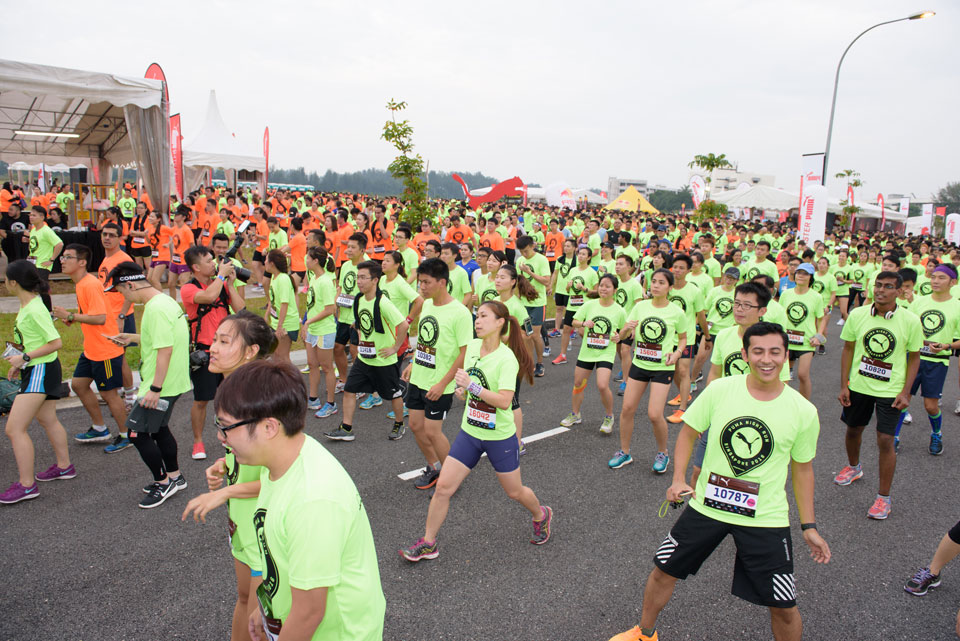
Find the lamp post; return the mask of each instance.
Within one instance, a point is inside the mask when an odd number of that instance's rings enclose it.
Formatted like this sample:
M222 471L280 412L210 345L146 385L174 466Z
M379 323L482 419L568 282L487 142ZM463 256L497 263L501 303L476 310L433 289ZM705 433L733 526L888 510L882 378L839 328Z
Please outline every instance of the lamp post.
M833 93L824 158L822 184L826 185L828 163L829 159L836 102L840 70L845 57L850 49L857 40L870 31L881 26L908 20L916 20L931 17L936 14L931 11L925 11L904 18L882 22L872 26L862 32L847 46L842 55L836 69Z

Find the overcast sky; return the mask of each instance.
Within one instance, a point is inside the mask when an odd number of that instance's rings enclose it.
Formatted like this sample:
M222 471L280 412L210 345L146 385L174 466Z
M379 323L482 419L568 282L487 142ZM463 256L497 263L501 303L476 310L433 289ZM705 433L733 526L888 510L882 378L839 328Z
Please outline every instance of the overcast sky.
M849 167L862 172L866 198L879 192L927 194L960 177L960 64L960 4L947 0L861 0L629 2L534 2L492 0L471 4L411 0L407 2L177 1L157 3L87 1L79 17L76 2L49 0L42 5L43 14L62 16L49 35L14 50L8 37L0 48L3 58L141 77L150 62L158 62L167 74L173 111L182 113L184 135L189 138L203 122L209 89L215 89L228 128L257 149L265 124L271 131L271 165L343 172L388 165L394 150L379 138L389 98L408 101L417 149L435 170L480 171L503 180L517 174L527 182L606 188L608 176L646 179L652 184L678 186L687 182L687 164L695 154L724 153L744 170L775 175L777 186L797 191L801 155L824 149L835 67L845 47L863 28L928 9L938 12L934 18L882 26L863 37L849 52L842 70L829 174ZM831 192L842 195L841 181L833 180Z

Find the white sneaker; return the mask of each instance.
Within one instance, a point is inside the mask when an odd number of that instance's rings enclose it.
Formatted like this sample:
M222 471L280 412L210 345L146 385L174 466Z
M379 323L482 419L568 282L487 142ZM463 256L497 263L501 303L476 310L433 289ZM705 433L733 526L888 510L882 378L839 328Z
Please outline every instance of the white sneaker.
M838 320L836 324L838 326L843 326L845 322L843 318L842 318Z
M908 412L907 412L905 417L904 418L904 424L911 424L913 420L912 415Z
M955 414L960 415L960 400L958 400L956 405L954 411Z

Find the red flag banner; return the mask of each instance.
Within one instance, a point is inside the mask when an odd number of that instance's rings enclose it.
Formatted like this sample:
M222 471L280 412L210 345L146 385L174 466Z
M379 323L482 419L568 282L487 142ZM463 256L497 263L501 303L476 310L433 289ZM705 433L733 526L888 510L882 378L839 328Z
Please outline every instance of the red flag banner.
M172 156L174 176L174 187L178 202L183 201L183 169L182 146L181 123L181 118L180 114L175 114L170 117L171 154Z
M885 219L886 215L885 210L885 202L883 194L879 193L877 197L878 206L880 207L881 211L881 217L880 230L882 231L885 223Z
M938 216L945 216L946 214L946 207L944 206L937 206L935 210L935 215Z
M264 177L264 193L261 197L266 198L266 191L268 183L269 165L269 127L265 127L263 142L265 162Z

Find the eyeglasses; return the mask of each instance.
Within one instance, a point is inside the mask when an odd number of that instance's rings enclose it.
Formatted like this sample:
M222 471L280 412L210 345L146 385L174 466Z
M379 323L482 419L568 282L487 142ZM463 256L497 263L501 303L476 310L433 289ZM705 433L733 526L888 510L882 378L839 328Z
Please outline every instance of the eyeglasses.
M894 290L898 288L896 284L892 283L875 283L875 289Z
M734 309L749 310L753 309L757 309L761 306L747 303L739 301L735 301L733 304Z
M101 238L119 238L119 235L110 233L101 233Z
M59 259L60 259L61 262L67 260L73 260L77 259L77 256L71 255L61 255Z
M221 422L219 417L215 417L214 424L224 438L226 437L226 432L238 427L255 423L259 421L257 418L244 420L233 424L225 425Z

